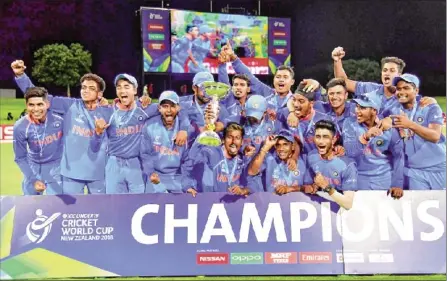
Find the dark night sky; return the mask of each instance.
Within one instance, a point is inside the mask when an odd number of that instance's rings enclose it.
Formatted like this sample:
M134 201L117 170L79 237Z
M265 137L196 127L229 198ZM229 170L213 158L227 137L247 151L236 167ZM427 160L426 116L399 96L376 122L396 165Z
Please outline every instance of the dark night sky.
M359 58L366 57L379 61L382 56L397 56L405 60L407 64L406 71L420 75L422 79L422 92L431 95L445 95L446 37L446 1L321 1L263 0L261 6L262 16L292 17L292 59L298 78L314 77L324 84L327 80L327 65L331 63L330 53L335 46L343 46L347 53L347 58ZM128 72L140 77L141 70L140 37L139 22L134 12L141 6L160 7L161 1L129 0L111 0L107 1L93 0L64 1L60 0L2 0L0 5L0 88L15 88L9 64L16 58L24 59L28 66L28 73L31 73L32 61L32 53L44 44L60 42L65 43L78 42L84 45L93 55L93 71L105 78L109 89L106 94L109 98L115 94L111 90L113 77L119 72ZM209 1L187 0L164 1L174 8L204 11L209 11ZM221 8L229 3L233 7L245 7L249 12L257 9L257 1L249 0L227 1L213 1L213 12L220 12ZM164 85L165 77L160 75L147 77L154 83ZM62 90L46 85L52 90Z

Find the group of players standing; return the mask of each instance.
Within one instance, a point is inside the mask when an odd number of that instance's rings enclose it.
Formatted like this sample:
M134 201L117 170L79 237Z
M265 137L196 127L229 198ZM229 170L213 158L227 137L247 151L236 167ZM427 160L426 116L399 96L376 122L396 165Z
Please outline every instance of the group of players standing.
M14 144L15 160L24 174L23 191L25 195L50 194L83 194L85 185L89 193L191 193L194 197L199 192L225 192L245 196L255 192L273 192L280 195L292 192L325 192L342 207L350 209L356 190L387 190L392 197L400 198L405 190L445 189L446 154L445 137L441 132L443 121L442 110L434 99L419 95L420 80L413 74L402 74L406 63L395 57L382 58L382 84L352 81L344 73L342 62L345 52L340 46L332 52L335 78L329 81L325 91L315 79L303 79L292 94L291 89L295 82L293 68L281 65L275 73L272 88L258 80L234 53L230 45L225 45L219 55L219 81L230 84L225 65L230 61L237 74L233 76L231 92L220 104L217 114L211 107L211 100L204 92L203 82L214 81L214 77L208 72L198 72L193 79L193 95L180 97L173 91L163 91L157 104L151 103L149 97L136 98L138 85L135 78L127 74L118 74L114 82L118 99L111 106L102 97L105 87L104 81L96 74L86 74L81 79L81 99L51 96L42 88L34 86L25 72L23 60L11 63L18 85L24 93L29 114L15 123L14 130ZM217 119L213 127L222 138L222 146L216 147L199 144L195 139ZM355 98L348 101L348 92L354 93Z

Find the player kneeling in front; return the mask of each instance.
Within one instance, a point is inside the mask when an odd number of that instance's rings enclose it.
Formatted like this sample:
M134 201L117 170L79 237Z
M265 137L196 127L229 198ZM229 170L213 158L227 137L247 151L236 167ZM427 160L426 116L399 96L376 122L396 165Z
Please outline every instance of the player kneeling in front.
M203 163L209 167L212 172L212 179L208 179L214 184L211 186L205 186L199 191L208 192L229 192L238 195L247 195L251 192L246 186L244 177L240 178L245 174L245 164L246 160L239 153L244 137L244 128L240 125L231 121L225 128L223 134L223 143L221 146L213 147L200 144L196 141L193 145L189 152L189 158L192 159L195 165ZM195 196L198 190L195 189L191 188L186 191ZM193 172L198 172L195 168ZM207 175L204 172L203 176Z
M334 145L336 141L336 127L333 122L325 120L320 120L315 125L315 133L314 142L317 148L309 153L307 160L311 173L314 178L313 191L321 190L325 192L338 204L345 209L349 210L352 206L355 192L357 189L357 172L356 163L352 160L344 156L335 156L334 149Z
M264 144L249 166L248 175L252 177L259 176L264 172L265 178L264 188L261 187L255 188L262 191L274 192L279 195L286 194L291 192L304 191L304 184L308 185L312 183L312 179L307 171L305 162L303 158L299 157L297 161L297 167L292 172L288 167L288 162L294 155L296 149L301 150L301 145L294 145L295 141L292 132L285 130L281 130L277 136L270 135L266 140ZM269 153L272 147L275 147L275 153ZM254 184L256 181L249 181Z

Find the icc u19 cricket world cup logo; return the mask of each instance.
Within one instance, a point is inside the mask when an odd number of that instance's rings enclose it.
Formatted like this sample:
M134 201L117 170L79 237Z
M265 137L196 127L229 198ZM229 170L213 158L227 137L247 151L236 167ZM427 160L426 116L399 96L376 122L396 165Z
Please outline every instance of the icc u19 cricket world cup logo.
M36 213L37 218L33 221L28 224L26 228L26 234L30 241L34 243L40 243L47 237L51 230L52 222L56 220L62 213L55 213L49 217L43 215L43 211L37 208Z

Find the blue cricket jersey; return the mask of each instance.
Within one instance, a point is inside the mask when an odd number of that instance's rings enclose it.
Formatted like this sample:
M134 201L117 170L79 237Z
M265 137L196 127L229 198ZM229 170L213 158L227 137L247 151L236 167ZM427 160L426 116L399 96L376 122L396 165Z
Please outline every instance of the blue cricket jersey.
M189 131L190 141L194 140L199 134L199 128L205 126L204 112L208 104L199 105L195 100L194 95L187 95L189 96L184 96L180 98L180 105L182 109L180 112L186 116L187 116L189 121L191 125ZM217 121L222 122L225 127L228 121L228 113L224 107L220 107L219 114Z
M329 102L315 101L313 106L315 110L326 114L330 116L336 121L338 126L340 130L342 129L344 120L347 118L356 116L355 111L356 107L356 103L351 101L346 101L345 104L345 109L341 116L337 116L336 114L332 108Z
M233 91L230 89L228 95L222 100L220 102L221 107L225 107L228 113L228 121L235 122L240 124L244 124L246 119L242 114L245 110L245 105L242 105L240 101L234 95ZM219 64L218 69L218 81L227 85L231 86L228 76L226 68L226 64ZM251 94L249 94L246 99L247 101Z
M13 132L13 148L15 156L15 161L26 178L33 182L37 180L37 176L33 171L30 164L45 164L54 162L59 167L62 154L63 119L59 116L48 111L45 122L42 124L37 124L27 115L18 120L14 125Z
M371 138L366 145L361 143L359 139L362 135L368 131L367 127L363 124L359 124L355 118L349 118L345 120L343 127L343 145L346 151L346 155L356 162L359 177L368 178L370 182L374 182L380 185L383 181L383 185L387 182L391 182L391 186L383 186L382 189L386 190L392 187L403 187L403 167L404 163L403 150L403 142L397 130L393 128L384 132L381 136ZM359 186L359 190L369 188L364 186Z
M196 188L196 182L190 175L192 168L192 161L189 160L188 155L189 150L187 146L179 146L174 143L175 137L179 131L180 123L178 116L176 118L174 127L168 130L164 125L161 116L157 116L147 121L143 128L142 137L140 148L140 154L144 173L149 176L154 172L158 174L161 180L169 178L170 180L175 181L175 185L181 185L184 192L189 188Z
M250 80L251 86L251 91L263 96L267 99L268 104L268 108L278 111L283 108L287 108L287 103L292 96L292 92L289 92L285 97L281 97L280 95L276 93L275 89L265 84L259 80L256 76L252 74L250 69L238 58L232 63L236 73L246 74Z
M297 161L297 171L290 171L288 167L286 162L282 161L275 152L268 154L261 167L260 173L264 173L263 190L269 192L274 192L277 187L284 186L302 186L306 184L312 184L313 180L307 168L306 161L300 156Z
M330 160L322 159L317 150L313 150L308 154L307 159L307 163L310 170L313 179L317 173L321 173L328 181L330 185L334 187L338 191L354 191L358 190L357 183L357 171L356 164L353 160L348 158L344 156L340 157L335 156Z
M263 143L268 136L277 134L281 128L281 123L277 120L272 120L266 115L259 124L252 125L248 121L244 124L244 128L245 132L243 145L242 149L248 145L254 146L256 149L256 153L259 151Z
M381 107L378 113L379 118L387 117L390 111L394 108L399 107L400 104L398 100L395 95L390 97L386 97L384 89L385 89L384 85L372 82L356 82L355 95L356 98L363 94L378 90L376 91L377 95L381 96L382 104L381 102Z
M409 134L409 138L404 141L405 153L405 172L410 174L413 173L417 173L417 169L422 169L428 172L445 172L446 168L446 138L444 134L441 134L440 140L436 143L431 142L424 139L410 130L408 130ZM409 118L411 120L422 126L427 127L431 124L436 124L443 125L443 121L442 110L438 104L432 104L422 108L417 103L413 109L406 110L401 105L399 109L395 109L391 114L399 115L401 111L405 112Z
M189 152L189 156L195 166L203 163L213 172L209 174L204 174L201 170L194 167L193 174L200 179L203 176L213 177L207 181L213 183L198 189L204 192L227 192L229 188L235 185L246 187L246 179L241 176L245 174L246 166L246 161L240 155L236 156L232 159L227 159L224 155L223 150L223 146L215 147L211 147L199 144L195 141Z
M304 147L302 153L307 154L316 148L314 141L315 131L315 123L321 120L327 120L333 122L336 126L337 131L337 135L340 135L340 130L338 126L333 117L315 110L311 111L310 115L305 118L299 120L299 124L298 127L290 127L287 123L287 118L290 113L287 107L280 110L278 117L277 117L281 124L282 128L289 130L302 141Z

